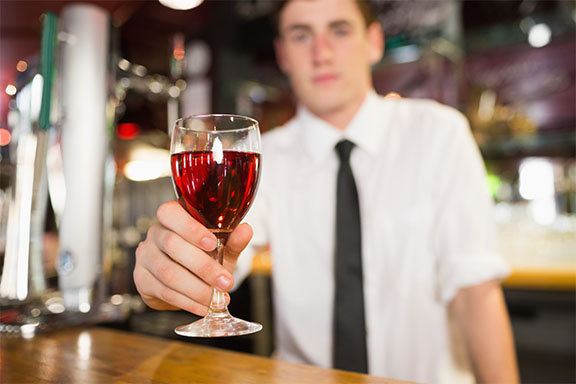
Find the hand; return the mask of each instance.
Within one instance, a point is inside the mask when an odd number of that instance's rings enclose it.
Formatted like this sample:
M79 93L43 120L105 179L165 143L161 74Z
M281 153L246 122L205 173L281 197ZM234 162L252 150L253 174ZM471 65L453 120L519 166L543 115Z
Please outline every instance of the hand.
M162 204L157 211L158 223L151 226L144 241L140 243L136 251L136 263L133 274L136 287L145 303L152 308L162 310L182 309L201 316L206 315L212 297L213 287L226 291L233 287L232 273L235 268L238 256L247 245L252 237L252 228L247 224L241 224L231 233L225 248L224 265L221 265L207 253L215 249L217 242L216 237L206 228L189 215L178 203L173 201Z

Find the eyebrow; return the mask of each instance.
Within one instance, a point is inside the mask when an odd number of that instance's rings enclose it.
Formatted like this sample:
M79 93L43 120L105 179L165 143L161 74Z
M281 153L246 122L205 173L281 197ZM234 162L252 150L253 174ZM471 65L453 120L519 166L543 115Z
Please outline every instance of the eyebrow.
M286 28L286 30L282 33L286 33L297 32L309 31L312 29L309 25L303 24L293 24Z
M287 33L294 32L292 31L299 32L307 32L312 30L311 26L307 24L292 24L291 26L290 24L282 34ZM345 20L337 20L329 23L329 28L332 29L342 27L351 27L352 25L351 21Z

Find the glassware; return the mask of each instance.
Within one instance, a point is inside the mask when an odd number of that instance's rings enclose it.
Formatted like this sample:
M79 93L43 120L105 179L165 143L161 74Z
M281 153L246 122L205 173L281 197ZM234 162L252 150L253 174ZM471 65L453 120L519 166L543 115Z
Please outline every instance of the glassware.
M216 250L210 255L221 264L223 264L224 248L229 235L237 226L246 214L254 198L258 185L260 173L260 135L257 121L247 117L227 114L209 114L192 116L177 120L172 134L171 151L171 164L173 184L180 203L195 219L209 229L217 237L218 243ZM214 287L212 302L206 317L190 324L180 326L175 329L176 333L183 336L202 337L236 336L257 332L263 328L260 324L245 321L231 316L226 306L224 292Z

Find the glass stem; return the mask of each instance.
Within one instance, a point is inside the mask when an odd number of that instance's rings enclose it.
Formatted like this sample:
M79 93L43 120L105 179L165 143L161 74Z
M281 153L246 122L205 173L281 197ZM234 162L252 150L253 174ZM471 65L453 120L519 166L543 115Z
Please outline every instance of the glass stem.
M226 305L226 296L224 292L217 288L213 288L213 294L210 306L208 313L206 317L231 317ZM211 256L223 266L224 250L225 246L229 233L216 233L217 241L217 246L215 250L211 252Z

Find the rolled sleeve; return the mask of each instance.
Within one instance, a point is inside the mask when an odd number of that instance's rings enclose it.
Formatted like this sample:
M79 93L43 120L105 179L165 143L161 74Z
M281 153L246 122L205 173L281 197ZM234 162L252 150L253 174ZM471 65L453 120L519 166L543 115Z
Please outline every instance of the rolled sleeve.
M463 117L455 119L449 143L445 148L445 161L439 174L440 192L442 203L437 213L434 241L437 258L437 291L441 302L449 302L460 288L482 283L489 280L504 278L509 272L509 268L499 253L493 211L493 203L486 184L486 174L482 158L470 132L467 121Z
M439 298L444 303L450 302L461 288L476 285L491 280L501 280L508 276L510 270L508 264L502 259L498 253L487 252L483 253L461 255L457 258L444 262L440 271L439 282Z

